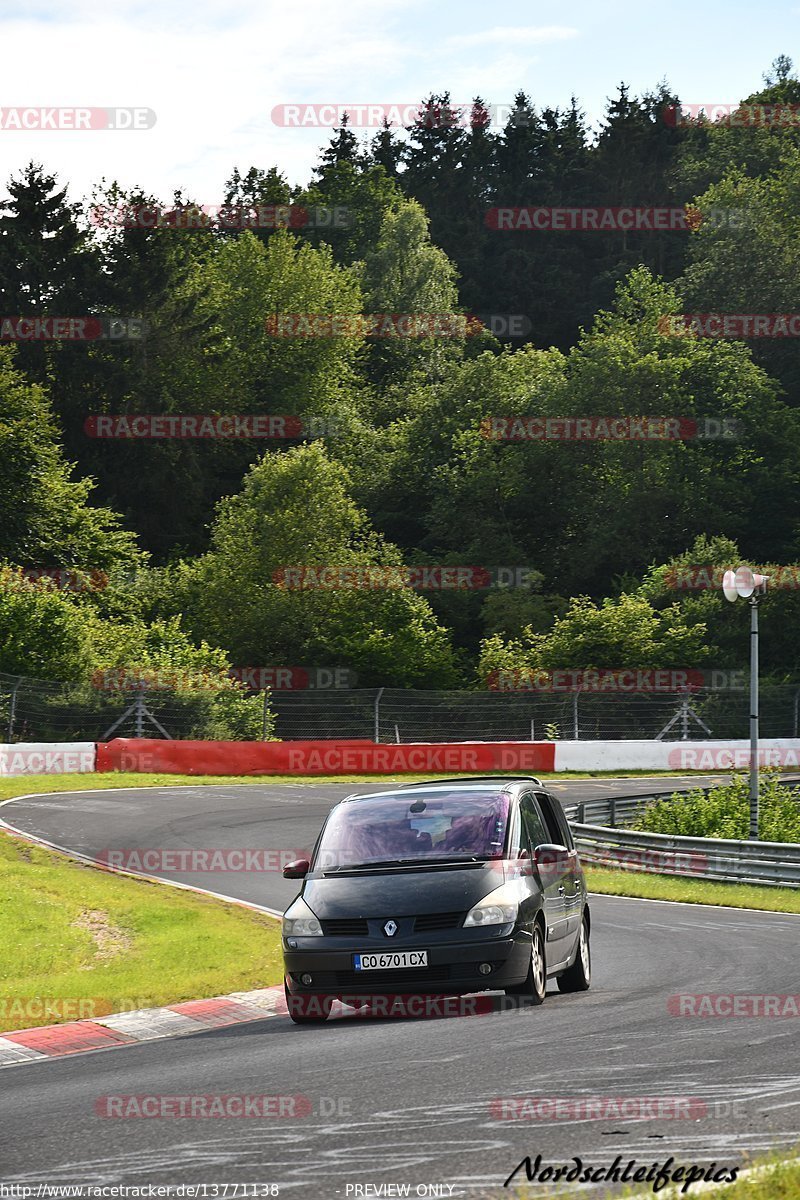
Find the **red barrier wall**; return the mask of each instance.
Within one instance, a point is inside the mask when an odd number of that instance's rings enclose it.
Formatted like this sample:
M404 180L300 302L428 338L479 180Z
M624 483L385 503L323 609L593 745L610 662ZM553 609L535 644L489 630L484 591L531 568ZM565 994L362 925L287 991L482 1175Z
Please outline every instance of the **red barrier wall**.
M329 741L241 742L188 741L151 739L115 739L110 742L97 744L96 770L219 775L299 774L305 775L435 773L443 772L464 773L505 771L550 772L555 769L555 742L505 742L377 744L367 740Z

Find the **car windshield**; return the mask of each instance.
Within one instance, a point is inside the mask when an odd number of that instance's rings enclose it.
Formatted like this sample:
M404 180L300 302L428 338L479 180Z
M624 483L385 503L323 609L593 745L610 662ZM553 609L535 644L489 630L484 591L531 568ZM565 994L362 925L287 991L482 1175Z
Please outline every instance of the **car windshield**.
M347 801L333 811L324 830L312 869L329 871L364 865L424 862L470 861L502 857L509 809L509 797L502 793L416 793L410 791Z

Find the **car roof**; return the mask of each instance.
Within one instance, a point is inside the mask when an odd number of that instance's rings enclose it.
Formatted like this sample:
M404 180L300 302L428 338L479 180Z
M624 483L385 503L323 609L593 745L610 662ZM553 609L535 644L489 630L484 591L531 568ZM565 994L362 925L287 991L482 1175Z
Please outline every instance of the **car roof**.
M452 777L448 777L441 779L408 783L399 785L403 788L414 788L445 785L446 784L491 784L496 785L499 781L505 784L514 783L533 783L541 787L541 781L534 776L512 775L499 775Z
M527 784L542 786L540 780L532 776L508 776L498 775L479 777L459 777L408 783L386 788L380 791L352 795L345 797L341 803L404 793L409 795L419 790L427 791L436 789L452 791L454 786L459 790L481 793L494 794L498 791L506 791Z

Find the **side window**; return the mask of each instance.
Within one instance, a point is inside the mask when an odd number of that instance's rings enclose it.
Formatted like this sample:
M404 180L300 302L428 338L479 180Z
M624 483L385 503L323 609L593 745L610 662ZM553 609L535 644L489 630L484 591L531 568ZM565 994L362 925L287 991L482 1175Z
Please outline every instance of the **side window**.
M526 825L522 818L520 810L512 805L510 812L509 823L508 858L517 858L521 850L530 849Z
M568 824L559 804L550 797L544 794L537 794L537 799L550 835L549 840L556 844L564 845L569 851L575 847Z
M536 800L531 794L521 796L520 809L528 834L532 851L538 846L552 840L548 833Z

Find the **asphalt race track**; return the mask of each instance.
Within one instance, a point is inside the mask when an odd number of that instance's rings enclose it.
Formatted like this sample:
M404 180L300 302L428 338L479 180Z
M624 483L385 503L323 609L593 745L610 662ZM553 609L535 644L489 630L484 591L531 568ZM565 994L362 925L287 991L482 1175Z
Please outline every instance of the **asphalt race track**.
M675 1165L740 1166L743 1154L797 1145L800 1123L800 1018L672 1016L667 1001L672 994L796 994L800 917L708 909L597 896L592 897L594 979L589 993L563 997L552 983L544 1006L475 1017L430 1020L346 1018L303 1029L280 1017L194 1035L16 1066L0 1073L0 1179L7 1184L206 1184L208 1200L236 1182L278 1183L281 1196L337 1198L403 1194L380 1185L411 1185L408 1195L473 1196L515 1194L501 1185L526 1154L555 1166L579 1156L586 1167L610 1166L617 1154L644 1167L673 1158ZM58 794L14 801L0 808L6 824L93 858L113 847L310 849L329 806L343 795L381 786L272 784ZM120 1095L242 1094L303 1095L311 1101L311 1114L294 1119L107 1119L94 1114L98 1097ZM498 1120L493 1099L528 1096L549 1099L640 1098L650 1108L642 1118L576 1112L553 1120L540 1105L533 1120ZM282 909L298 889L277 871L164 875L272 909ZM566 781L550 785L563 801L648 790L646 779ZM679 1097L678 1118L651 1115L654 1101ZM585 1194L571 1183L564 1194Z

